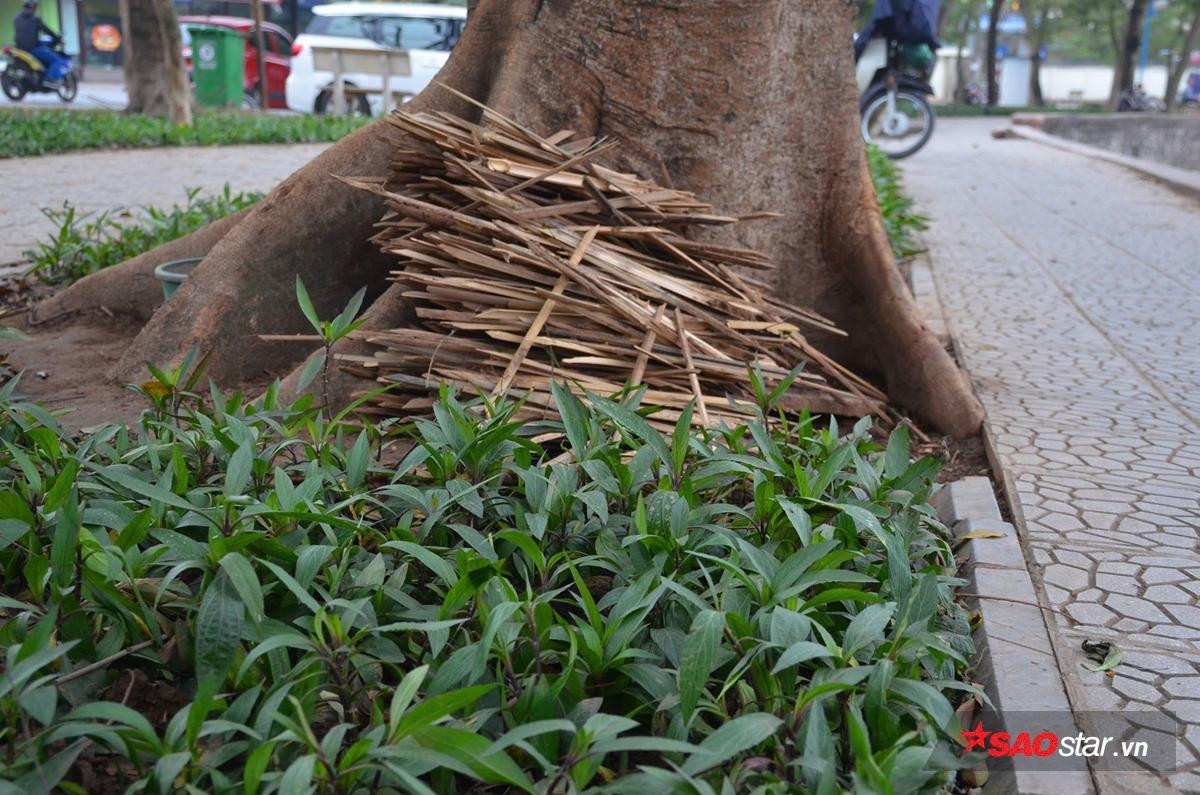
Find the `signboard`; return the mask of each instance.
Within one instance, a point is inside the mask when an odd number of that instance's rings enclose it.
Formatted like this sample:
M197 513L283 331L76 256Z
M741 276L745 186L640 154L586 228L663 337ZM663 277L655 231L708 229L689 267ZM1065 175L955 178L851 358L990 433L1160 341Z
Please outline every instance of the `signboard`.
M122 41L121 33L116 26L109 24L98 24L92 27L90 37L92 47L99 52L115 52L120 48Z

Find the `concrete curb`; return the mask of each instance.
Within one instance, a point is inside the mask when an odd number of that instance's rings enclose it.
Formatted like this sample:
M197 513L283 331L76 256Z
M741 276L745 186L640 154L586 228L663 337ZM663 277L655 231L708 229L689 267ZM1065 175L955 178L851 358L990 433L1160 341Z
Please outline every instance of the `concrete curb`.
M975 672L1002 723L1007 712L1053 712L1071 716L1071 708L1042 608L1034 606L1040 604L1015 527L1003 520L988 478L974 475L944 486L931 500L941 520L959 538L981 531L1003 534L997 537L968 538L961 548L969 559L960 574L969 581L968 592L989 598L967 598L982 618L974 635L976 645ZM982 791L987 795L1084 795L1095 792L1092 777L1085 762L1080 762L1078 769L1048 772L1012 769L1010 760L990 760L988 780ZM1004 725L1004 729L1014 734L1029 727ZM1004 767L995 762L1009 762Z
M1116 153L1095 147L1067 140L1042 132L1037 123L1037 116L1029 117L1014 117L1011 127L1005 131L1020 138L1056 148L1061 150L1104 161L1125 167L1192 198L1200 198L1200 173L1152 161Z

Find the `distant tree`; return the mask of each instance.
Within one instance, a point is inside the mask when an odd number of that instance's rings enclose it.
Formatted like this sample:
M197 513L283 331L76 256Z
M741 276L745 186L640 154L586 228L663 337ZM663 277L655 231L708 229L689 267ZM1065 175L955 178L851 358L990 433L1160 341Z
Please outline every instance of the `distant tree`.
M993 107L998 104L998 87L996 77L996 64L997 32L1000 16L1003 10L1004 0L991 0L987 38L986 64L987 80L987 105Z
M121 0L121 16L126 35L124 41L124 75L127 91L129 112L169 117L174 123L191 124L190 91L183 62L180 27L172 0Z
M1130 0L1123 34L1118 42L1113 81L1109 104L1112 109L1116 109L1123 93L1132 90L1134 79L1134 66L1141 44L1143 23L1150 0Z
M1182 80L1188 68L1191 54L1195 49L1200 38L1200 0L1190 0L1190 2L1177 3L1167 8L1172 15L1173 26L1167 31L1175 46L1169 46L1168 73L1165 100L1168 109L1173 109L1177 101Z
M1025 3L1021 3L1019 7L1026 24L1026 34L1030 49L1029 95L1031 105L1042 106L1044 102L1040 80L1040 70L1042 63L1042 50L1049 45L1053 19L1061 15L1061 10L1053 0L1042 0L1038 2L1032 1Z
M947 0L943 7L939 23L942 32L941 37L944 43L955 45L957 49L955 63L955 82L952 94L956 101L963 102L966 98L967 72L966 45L984 4L984 0Z

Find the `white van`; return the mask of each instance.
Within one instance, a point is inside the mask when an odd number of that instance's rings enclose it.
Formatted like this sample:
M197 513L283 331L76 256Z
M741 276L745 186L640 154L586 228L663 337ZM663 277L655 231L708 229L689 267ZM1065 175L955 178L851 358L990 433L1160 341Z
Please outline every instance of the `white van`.
M331 109L333 73L314 71L312 46L378 50L405 50L409 52L412 75L391 77L391 90L416 94L429 84L444 64L462 32L466 19L466 8L453 6L409 3L349 2L318 5L313 8L314 16L292 46L291 70L286 82L287 105L292 110L309 113L324 113ZM382 105L382 94L348 93L350 112L367 115L380 112ZM343 76L346 87L382 91L382 75L348 73Z

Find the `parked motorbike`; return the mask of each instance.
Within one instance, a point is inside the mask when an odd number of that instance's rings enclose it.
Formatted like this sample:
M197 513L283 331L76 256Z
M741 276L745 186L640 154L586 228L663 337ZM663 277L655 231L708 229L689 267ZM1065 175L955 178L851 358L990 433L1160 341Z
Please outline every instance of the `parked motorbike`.
M1117 112L1166 112L1166 106L1163 101L1148 94L1140 84L1131 89L1124 91L1120 94L1117 107Z
M964 87L962 94L963 100L966 104L974 106L982 106L986 104L987 100L987 95L986 88L977 82L972 81L967 83Z
M44 66L36 56L12 46L4 46L0 50L6 58L3 70L0 74L0 89L11 101L20 101L29 93L56 93L63 102L68 103L74 100L78 91L78 77L70 57L63 52L61 42L55 46L55 51L62 57L67 59L66 69L60 81L50 81L46 76Z
M856 60L860 95L861 132L864 140L877 146L893 160L911 156L926 144L933 132L935 117L927 98L935 92L927 81L932 70L932 57L923 57L917 47L902 44L894 39L874 38L866 46Z

